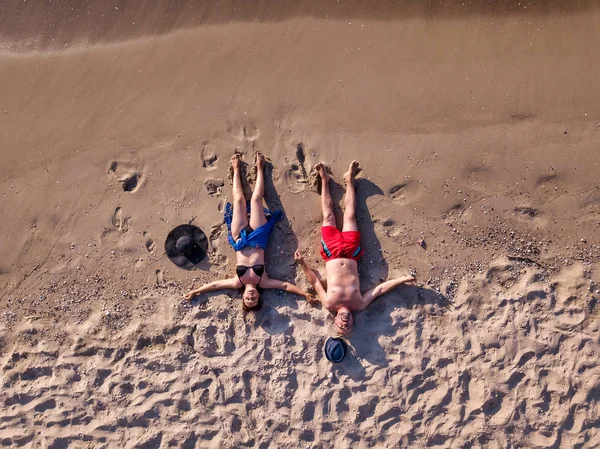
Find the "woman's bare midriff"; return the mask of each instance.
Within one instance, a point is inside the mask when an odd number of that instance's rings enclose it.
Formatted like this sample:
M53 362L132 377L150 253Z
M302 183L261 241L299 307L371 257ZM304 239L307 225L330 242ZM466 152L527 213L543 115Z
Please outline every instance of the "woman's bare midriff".
M264 264L264 250L260 248L254 248L248 247L236 252L237 265L251 266L259 264Z

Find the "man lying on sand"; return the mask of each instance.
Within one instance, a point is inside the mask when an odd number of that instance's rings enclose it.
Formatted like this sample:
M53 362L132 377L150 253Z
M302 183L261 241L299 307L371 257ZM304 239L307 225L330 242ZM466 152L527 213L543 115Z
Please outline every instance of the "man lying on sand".
M264 173L265 157L260 151L256 156L257 177L250 203L250 212L248 220L247 204L243 192L240 169L240 155L235 154L231 159L234 174L233 179L233 204L227 203L225 211L225 221L228 227L228 238L229 242L236 252L237 264L235 277L212 282L188 292L184 297L190 301L197 294L223 289L243 289L243 309L258 311L262 306L260 295L261 289L279 289L303 296L310 301L314 301L313 297L291 283L269 278L265 270L264 257L265 250L269 236L275 224L282 216L282 211L274 211L272 215L267 218L263 205L264 187Z
M416 280L413 276L409 276L387 281L361 295L359 281L357 262L363 254L360 244L360 234L358 230L355 214L356 208L356 201L354 181L356 176L361 170L357 161L353 161L344 176L346 186L345 209L343 220L343 227L341 232L337 229L335 217L333 211L333 203L329 186L330 177L327 166L321 162L315 167L321 179L321 201L323 216L321 248L321 255L326 262L327 288L327 293L314 271L308 266L299 249L295 254L295 259L301 266L309 282L313 285L323 306L335 315L334 323L340 334L348 334L354 323L352 312L363 310L376 298L390 291L398 285Z

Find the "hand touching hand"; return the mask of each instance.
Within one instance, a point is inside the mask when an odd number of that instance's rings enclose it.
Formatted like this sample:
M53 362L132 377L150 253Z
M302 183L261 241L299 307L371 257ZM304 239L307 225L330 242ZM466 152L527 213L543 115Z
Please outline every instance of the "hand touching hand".
M310 294L306 294L305 298L310 305L314 307L319 306L317 305L321 302L314 296Z
M301 251L300 249L297 249L294 255L294 260L299 263L301 264L304 263L304 256Z

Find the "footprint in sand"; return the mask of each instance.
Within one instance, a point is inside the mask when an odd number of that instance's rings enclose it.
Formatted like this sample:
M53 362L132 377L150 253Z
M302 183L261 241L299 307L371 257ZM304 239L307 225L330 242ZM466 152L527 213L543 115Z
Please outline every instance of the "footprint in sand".
M156 284L159 286L163 286L164 284L164 276L162 271L158 269L157 269L155 274L156 276Z
M520 217L527 219L532 219L537 216L539 212L536 208L527 206L520 206L514 208L514 212Z
M204 187L208 194L212 196L221 195L223 194L223 188L225 184L223 179L217 178L209 178L204 181Z
M231 135L236 139L240 141L254 142L258 140L260 136L260 132L258 128L253 121L247 121L243 124L236 123L227 121L226 128L227 132Z
M299 193L305 190L308 180L308 175L305 166L305 153L303 143L298 143L296 150L296 158L297 162L293 162L285 171L284 176L286 185L289 191L293 193Z
M218 241L223 231L224 223L223 221L219 221L221 222L215 224L210 228L209 237L210 246L215 249L218 245ZM219 211L222 212L222 207L219 207Z
M390 218L383 218L373 217L373 222L375 225L377 230L381 232L385 235L389 237L402 238L404 234L403 228L397 225L396 221Z
M314 418L315 415L316 403L311 401L306 404L303 409L301 413L301 418L303 422L312 422Z
M390 188L388 192L390 196L392 199L396 199L402 196L403 196L402 191L408 184L409 183L399 183L401 184L397 184Z
M205 142L201 151L202 167L210 171L216 169L216 165L218 160L218 156L211 150L207 142Z
M115 176L122 186L123 191L128 192L135 192L140 188L142 177L134 163L130 162L113 161L110 165L108 172Z
M123 213L121 207L117 207L114 212L111 221L114 228L121 233L125 234L128 231L129 227L132 223L131 217L123 217Z
M250 122L249 124L245 125L242 127L242 131L243 139L247 141L252 142L256 141L260 137L260 133L258 128L254 123Z
M155 248L155 242L151 235L149 231L144 231L143 236L145 240L145 246L148 251L149 252L153 252Z
M394 202L398 204L405 205L411 204L414 200L418 198L422 192L417 182L410 180L408 180L392 186L388 191L388 195Z
M240 145L236 147L235 151L240 154L253 153L256 148L256 143L260 136L260 132L257 126L253 122L249 121L244 124L239 124L228 122L226 128L227 132L235 139L240 142Z
M560 180L561 176L557 173L546 173L548 174L543 174L538 177L535 181L536 188L537 187L539 187L543 185L550 184L554 183L555 181Z

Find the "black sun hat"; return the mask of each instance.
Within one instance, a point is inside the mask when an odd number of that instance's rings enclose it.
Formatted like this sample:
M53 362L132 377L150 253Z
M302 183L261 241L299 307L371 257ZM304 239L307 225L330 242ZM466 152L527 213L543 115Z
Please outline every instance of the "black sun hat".
M333 363L337 363L341 362L344 358L346 354L347 350L347 346L345 342L342 338L338 337L329 337L326 342L324 349L325 355L328 360Z
M194 269L197 265L205 259L208 248L208 241L206 236L202 230L197 227L190 224L186 224L175 227L168 235L165 242L165 252L171 261L181 268L188 270Z

